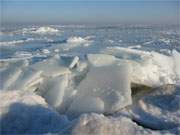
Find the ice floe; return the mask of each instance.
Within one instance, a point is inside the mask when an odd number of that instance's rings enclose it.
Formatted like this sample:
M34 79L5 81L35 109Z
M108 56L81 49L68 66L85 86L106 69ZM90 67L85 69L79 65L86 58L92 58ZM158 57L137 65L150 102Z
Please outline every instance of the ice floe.
M102 51L102 53L109 54L116 56L118 58L122 59L126 59L131 66L132 67L131 80L133 82L140 84L144 84L148 86L153 86L153 87L162 85L167 84L177 84L178 78L179 78L179 74L177 73L179 70L178 66L179 62L177 60L179 56L179 54L177 51L173 51L173 55L169 56L155 52L151 51L153 52L142 51L134 49L118 47L109 47ZM175 57L173 56L176 55Z
M0 100L6 99L1 112L1 118L6 117L10 120L17 118L17 122L24 124L25 126L17 125L13 131L11 128L14 124L9 123L5 128L6 121L2 119L3 127L2 133L7 133L11 131L15 133L45 133L49 132L54 133L85 134L141 134L175 134L179 131L178 127L180 122L178 117L179 115L179 88L175 86L179 84L179 52L174 50L170 55L166 55L155 52L147 52L129 48L109 47L96 54L88 54L83 57L73 55L61 54L55 54L44 60L31 65L28 60L8 61L1 61L0 65L1 69L0 72L2 77L1 82L1 86L0 97L4 97ZM151 88L152 93L145 95L136 101L132 99L133 84L145 87ZM31 126L30 129L25 130L27 124L27 120L35 117L35 112L40 119L37 123L41 126L39 127ZM43 122L44 117L52 117L51 124L46 129ZM172 84L176 88L163 87L155 88L165 84ZM22 111L24 118L20 116L18 109ZM72 121L66 120L68 116ZM39 113L45 113L41 117ZM15 99L10 100L14 95ZM61 126L56 125L62 122ZM42 112L38 110L42 107ZM65 113L66 117L62 117ZM50 122L46 118L45 121ZM34 124L33 119L31 124ZM13 109L14 113L10 111ZM118 114L115 116L112 114ZM34 105L39 108L34 107Z

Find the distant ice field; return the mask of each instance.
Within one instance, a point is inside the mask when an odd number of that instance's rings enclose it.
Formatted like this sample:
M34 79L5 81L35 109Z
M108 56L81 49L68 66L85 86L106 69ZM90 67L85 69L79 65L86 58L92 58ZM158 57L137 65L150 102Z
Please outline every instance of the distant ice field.
M86 26L82 25L76 26L70 25L66 26L56 25L50 26L26 26L16 27L12 26L1 28L2 30L0 34L0 47L1 51L0 58L3 59L10 58L14 58L23 56L28 57L26 56L38 57L48 55L44 50L45 49L51 52L55 52L59 51L62 53L74 53L81 54L92 53L96 53L100 50L106 47L118 46L128 48L132 48L142 50L159 52L164 54L168 54L174 49L180 52L180 37L179 39L180 32L178 26L145 26L141 25L137 26Z

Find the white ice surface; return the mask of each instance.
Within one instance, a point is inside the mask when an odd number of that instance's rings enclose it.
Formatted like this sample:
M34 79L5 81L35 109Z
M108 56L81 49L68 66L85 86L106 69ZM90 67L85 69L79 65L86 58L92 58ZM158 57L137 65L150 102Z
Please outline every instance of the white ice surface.
M126 59L132 68L131 78L131 82L137 83L138 84L142 84L154 87L159 86L166 84L176 84L178 83L179 73L179 52L174 51L173 53L174 54L169 56L155 52L149 52L132 49L128 48L116 47L109 47L101 51L102 53L109 54L113 55L121 59Z
M0 85L1 87L0 89L6 89L14 82L16 81L16 80L20 75L22 71L22 68L28 65L28 63L25 59L25 62L24 60L20 60L20 61L9 63L7 67L3 70L0 71L0 79L1 77L0 81Z
M42 74L45 76L50 77L54 77L65 74L70 73L70 71L66 65L64 65L64 64L59 56L55 57L54 57L47 60L45 60L41 62L39 62L31 66L31 68L38 71L42 71Z
M40 81L41 83L41 76L40 76L42 72L43 71L35 71L31 69L28 68L24 70L24 72L23 70L21 74L16 81L13 82L13 84L10 84L12 85L8 87L8 89L13 90L25 90L30 87L39 83Z
M87 57L89 63L93 66L98 66L96 67L100 66L103 66L110 65L114 63L116 59L114 56L105 54L88 54Z
M86 99L85 103L91 104L91 101L94 105L96 102L97 106L92 110L95 112L102 112L111 113L116 111L122 108L127 105L131 104L131 95L129 75L128 65L126 64L118 65L115 64L111 65L98 67L94 67L90 68L90 69L86 76L77 88L77 94L71 106L68 111L69 113L74 114L78 114L84 112L89 112L89 111L91 107L89 108L82 103L84 99ZM87 99L85 98L88 97Z
M179 81L179 86L180 84L180 53L175 50L174 49L172 53L175 65L175 68L174 66L175 70L174 68L175 71L177 75L177 77Z
M60 107L58 108L60 108L63 101L64 95L66 88L68 85L68 75L64 75L62 76L56 77L52 79L49 79L46 85L45 83L43 87L45 90L45 91L43 95L43 96L47 102L47 103L56 108Z

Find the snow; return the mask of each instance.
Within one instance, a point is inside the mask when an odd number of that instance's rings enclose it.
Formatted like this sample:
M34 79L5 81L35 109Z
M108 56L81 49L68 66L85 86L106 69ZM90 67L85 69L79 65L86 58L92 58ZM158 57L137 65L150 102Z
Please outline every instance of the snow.
M160 134L160 132L147 129L143 129L143 128L139 126L135 123L129 118L120 116L120 117L113 118L111 117L107 117L101 114L97 114L91 113L93 114L85 114L80 117L75 124L74 124L67 129L62 132L62 134L82 135L145 135L149 134L158 135Z
M66 116L61 116L46 104L45 100L41 97L35 94L31 93L23 93L20 91L0 91L0 104L1 102L0 109L0 113L1 133L4 134L35 134L52 133L56 133L63 129L69 122Z

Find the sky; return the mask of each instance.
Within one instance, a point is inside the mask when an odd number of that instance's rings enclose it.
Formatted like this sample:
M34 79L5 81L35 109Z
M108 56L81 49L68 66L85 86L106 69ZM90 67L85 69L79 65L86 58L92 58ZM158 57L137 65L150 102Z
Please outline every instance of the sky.
M179 15L180 9L179 0L90 0L32 0L1 0L1 21L4 23L37 23L60 24L179 24L178 19L180 19Z

